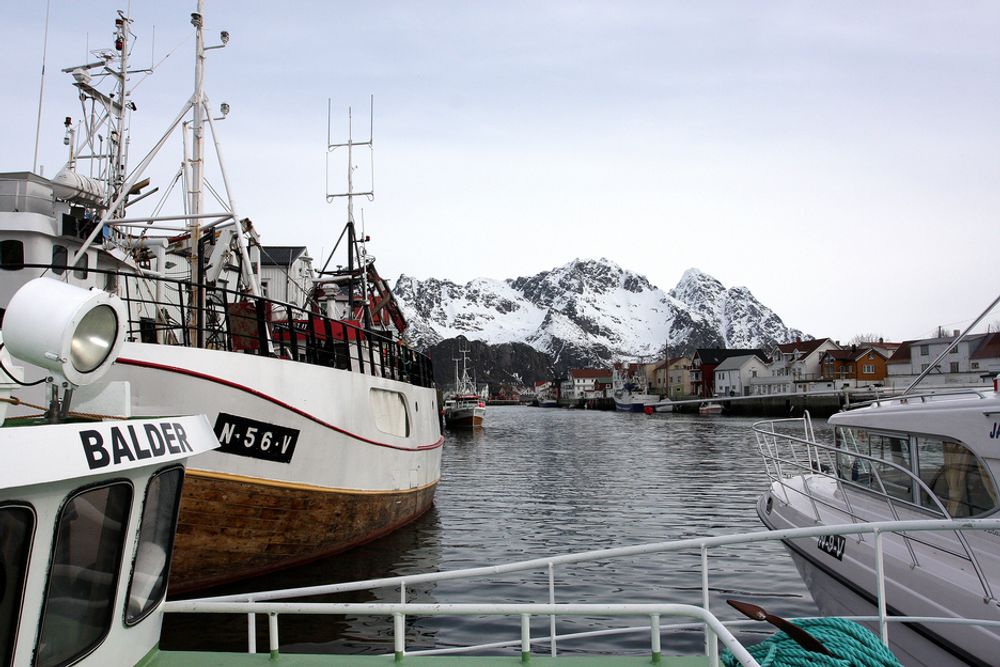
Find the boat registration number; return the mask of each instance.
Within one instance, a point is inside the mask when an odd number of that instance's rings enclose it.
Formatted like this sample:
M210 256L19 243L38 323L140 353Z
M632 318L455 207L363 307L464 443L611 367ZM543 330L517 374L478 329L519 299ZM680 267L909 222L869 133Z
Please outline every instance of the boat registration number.
M214 431L221 445L220 451L232 454L282 463L290 463L292 458L299 433L299 430L276 425L226 413L219 413L214 426Z
M828 535L818 537L817 545L820 550L842 561L843 554L846 546L846 538L842 535Z

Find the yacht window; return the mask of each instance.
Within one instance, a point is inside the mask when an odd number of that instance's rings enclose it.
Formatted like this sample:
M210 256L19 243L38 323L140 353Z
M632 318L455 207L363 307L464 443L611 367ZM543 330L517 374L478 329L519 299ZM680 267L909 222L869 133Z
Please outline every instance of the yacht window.
M978 515L991 511L997 507L997 490L985 467L970 450L958 442L927 437L917 437L917 451L920 477L931 490L951 517L965 517ZM920 493L922 505L939 512L938 505L925 490Z
M65 271L68 265L68 249L64 246L58 245L54 245L52 251L52 271L57 275L62 275Z
M178 512L183 470L178 467L158 474L150 480L144 504L139 536L129 589L125 621L128 626L140 621L152 611L165 595L169 562Z
M56 530L52 560L48 576L34 665L42 667L66 665L93 651L103 640L110 629L133 489L129 483L120 482L83 491L68 500L61 510Z
M903 435L872 433L862 429L839 427L837 431L837 445L847 453L838 455L838 470L841 477L880 493L884 492L893 497L913 502L913 490L912 477L906 472L913 469L908 437ZM850 454L855 453L875 458L879 461L871 461Z
M402 437L409 436L410 428L404 395L398 392L372 388L370 392L370 400L375 418L376 427L383 432Z
M13 656L20 616L20 610L34 527L34 513L30 508L19 506L0 507L0 666L9 667L13 662Z
M24 247L23 242L16 240L5 240L0 243L0 268L7 270L19 270L24 268Z
M116 292L118 287L118 275L113 272L109 272L104 274L105 283L104 288L105 291Z
M85 253L79 260L75 266L74 273L75 278L86 279L88 275L89 256Z

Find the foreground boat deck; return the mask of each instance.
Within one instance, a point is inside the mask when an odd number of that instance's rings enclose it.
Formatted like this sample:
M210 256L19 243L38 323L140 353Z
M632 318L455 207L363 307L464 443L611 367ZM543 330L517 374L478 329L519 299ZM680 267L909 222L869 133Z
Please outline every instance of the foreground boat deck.
M188 651L157 652L139 667L233 667L249 665L279 665L289 667L338 667L351 665L437 667L445 666L478 667L496 667L524 665L556 666L560 665L607 666L632 666L656 664L662 667L704 667L709 664L705 656L663 656L655 664L650 655L620 656L601 655L595 656L579 656L563 655L556 657L548 655L532 655L527 663L522 662L520 656L480 656L458 655L432 656L406 656L398 663L392 655L347 655L281 654L272 658L268 653L231 653Z

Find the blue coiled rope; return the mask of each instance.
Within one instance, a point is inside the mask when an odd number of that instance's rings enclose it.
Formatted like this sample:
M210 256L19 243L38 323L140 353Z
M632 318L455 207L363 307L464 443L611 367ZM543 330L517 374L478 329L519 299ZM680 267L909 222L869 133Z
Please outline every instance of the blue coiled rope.
M834 657L806 650L788 636L785 632L779 631L767 639L747 648L751 655L764 667L903 667L898 659L884 646L876 635L860 624L843 618L798 619L794 624L806 630L824 645ZM725 667L739 667L739 662L727 649L720 657Z

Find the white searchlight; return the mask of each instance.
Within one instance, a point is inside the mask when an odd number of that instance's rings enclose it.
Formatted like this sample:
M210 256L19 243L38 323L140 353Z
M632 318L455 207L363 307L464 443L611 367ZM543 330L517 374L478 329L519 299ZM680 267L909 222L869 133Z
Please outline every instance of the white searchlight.
M3 342L12 355L23 361L51 371L56 384L67 383L67 390L93 383L103 376L117 357L124 339L126 317L124 304L117 296L101 290L80 288L51 278L37 278L23 285L10 300L3 322Z

